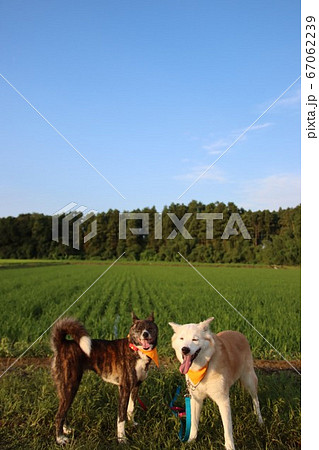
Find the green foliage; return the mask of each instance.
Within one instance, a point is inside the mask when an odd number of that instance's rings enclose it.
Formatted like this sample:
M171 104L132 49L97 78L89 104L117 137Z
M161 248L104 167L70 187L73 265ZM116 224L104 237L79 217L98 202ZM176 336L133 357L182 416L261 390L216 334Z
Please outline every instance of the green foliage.
M51 223L52 217L39 214L21 214L17 218L9 217L0 219L0 258L18 258L81 259L99 259L106 260L113 259L126 252L125 257L131 261L178 261L178 250L192 262L225 263L246 263L255 264L260 263L276 265L299 265L301 258L300 244L301 226L301 206L271 212L267 210L253 212L238 208L232 203L225 204L217 202L206 205L194 200L187 205L181 204L173 204L163 209L162 222L163 239L154 239L154 219L155 207L132 211L150 213L150 234L145 236L134 235L128 231L126 240L119 240L119 210L113 210L100 213L89 221L83 223L80 235L80 250L52 241ZM244 240L242 235L232 236L227 240L220 239L230 216L233 212L239 212L252 239ZM175 239L167 239L168 235L176 228L168 216L168 212L175 213L180 220L186 212L193 214L184 225L194 239L185 240L179 232ZM214 240L206 240L206 221L196 219L197 212L204 213L223 213L223 220L214 220ZM83 238L90 230L90 222L97 219L97 235L83 245ZM130 220L127 228L141 227L141 222L137 220ZM70 242L72 242L72 227L70 223ZM62 219L60 223L60 237Z

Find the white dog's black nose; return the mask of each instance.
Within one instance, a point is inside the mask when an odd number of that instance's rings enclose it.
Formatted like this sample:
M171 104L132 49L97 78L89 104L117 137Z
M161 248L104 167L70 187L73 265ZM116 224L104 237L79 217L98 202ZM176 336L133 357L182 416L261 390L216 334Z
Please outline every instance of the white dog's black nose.
M144 331L143 334L143 338L147 339L149 336L149 332L148 331Z
M182 349L181 350L184 355L188 354L190 352L190 348L186 347L182 347Z

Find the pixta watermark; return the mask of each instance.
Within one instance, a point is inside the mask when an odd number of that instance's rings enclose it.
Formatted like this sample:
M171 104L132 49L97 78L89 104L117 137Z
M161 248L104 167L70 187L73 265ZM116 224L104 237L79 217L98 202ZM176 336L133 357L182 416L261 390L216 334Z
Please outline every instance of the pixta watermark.
M127 220L141 220L141 227L137 228L128 228L133 235L149 235L149 213L136 213L126 212L119 214L119 239L126 239L127 235ZM220 239L227 239L231 236L237 235L241 233L244 239L252 239L239 213L232 213L227 223L223 233ZM214 221L223 219L223 213L196 213L196 219L206 221L206 239L210 240L214 238ZM194 213L185 213L181 219L178 218L175 213L167 213L167 215L180 233L186 239L194 239L185 226L186 223ZM154 239L163 239L162 224L163 218L163 214L159 213L154 213ZM174 229L165 239L173 239L177 236L178 232Z
M52 219L52 240L59 242L60 217L64 216L62 220L62 244L70 246L70 227L72 224L73 230L73 240L72 245L74 249L80 250L80 228L82 224L96 215L98 211L92 210L87 211L87 206L77 206L76 203L72 202L53 214ZM145 236L150 234L150 213L144 213L127 212L123 213L119 213L119 239L124 240L127 238L127 227L132 235L143 235ZM168 212L167 214L172 224L176 227L168 235L163 237L163 213L154 213L154 238L173 240L180 233L184 239L190 240L194 238L187 229L185 225L188 220L193 216L193 213L186 213L179 219L175 213ZM229 218L220 239L226 240L241 233L244 239L249 240L251 237L239 213L232 213ZM224 219L223 213L196 213L196 220L204 220L206 223L206 239L210 240L214 239L214 221ZM90 223L91 231L83 237L84 244L97 235L97 221L96 219ZM132 228L127 226L127 222L131 220L141 220L141 227Z
M52 240L58 242L59 242L59 222L60 216L64 215L65 216L62 220L62 243L68 246L70 245L69 241L70 231L70 222L74 220L76 217L81 216L73 222L73 242L72 248L79 250L80 248L80 227L83 223L87 221L96 215L98 211L90 210L83 214L88 208L82 205L80 206L73 202L72 202L53 214L52 219ZM91 222L91 231L83 237L84 244L97 235L97 221L95 220Z

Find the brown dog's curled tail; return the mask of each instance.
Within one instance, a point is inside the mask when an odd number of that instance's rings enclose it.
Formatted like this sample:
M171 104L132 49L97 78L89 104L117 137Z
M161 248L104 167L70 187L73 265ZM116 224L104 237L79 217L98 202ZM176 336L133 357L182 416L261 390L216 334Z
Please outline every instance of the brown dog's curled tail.
M63 344L66 340L66 336L70 335L79 346L86 355L90 357L91 347L91 340L88 333L82 324L78 320L71 318L64 318L57 321L53 327L51 335L51 347L56 355L59 351L59 350Z

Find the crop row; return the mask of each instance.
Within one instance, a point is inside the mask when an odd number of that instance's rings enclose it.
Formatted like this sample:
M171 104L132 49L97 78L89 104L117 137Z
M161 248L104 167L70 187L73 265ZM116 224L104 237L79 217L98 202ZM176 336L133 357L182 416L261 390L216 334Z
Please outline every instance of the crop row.
M0 356L18 355L31 344L74 302L66 314L79 318L85 325L93 337L109 339L126 336L130 325L130 314L133 309L141 318L154 311L160 332L159 351L161 355L172 355L170 340L172 333L168 321L182 323L199 321L211 316L216 317L211 327L214 332L229 329L239 330L248 336L255 357L280 358L269 343L287 358L300 357L300 269L237 268L204 266L197 268L216 289L216 291L188 265L115 265L79 299L81 295L103 272L108 265L75 264L24 268L0 269L0 302L2 313L0 319ZM48 332L30 349L29 354L41 355L50 354Z

